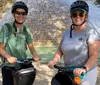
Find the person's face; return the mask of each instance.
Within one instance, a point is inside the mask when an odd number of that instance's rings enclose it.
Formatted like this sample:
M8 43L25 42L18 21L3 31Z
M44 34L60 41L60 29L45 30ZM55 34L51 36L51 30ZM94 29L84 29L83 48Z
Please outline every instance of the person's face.
M82 24L86 19L87 21L87 16L86 12L78 10L79 11L76 11L71 14L72 20L74 23L74 24L78 25Z
M25 21L26 17L27 14L26 14L25 10L21 8L17 8L15 12L13 14L14 17L17 22L22 23Z

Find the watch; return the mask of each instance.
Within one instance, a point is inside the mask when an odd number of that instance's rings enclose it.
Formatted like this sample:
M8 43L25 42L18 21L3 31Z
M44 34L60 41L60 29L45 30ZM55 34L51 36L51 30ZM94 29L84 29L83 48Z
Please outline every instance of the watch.
M85 69L86 73L88 71L86 66L84 66L81 68Z

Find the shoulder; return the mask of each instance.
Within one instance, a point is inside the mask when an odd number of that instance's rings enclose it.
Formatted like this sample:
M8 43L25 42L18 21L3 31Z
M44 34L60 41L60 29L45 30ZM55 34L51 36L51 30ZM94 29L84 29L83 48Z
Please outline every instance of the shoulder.
M86 29L86 33L89 34L98 34L98 33L97 29L91 27L87 27Z
M11 22L7 23L4 23L3 26L7 26L8 25L13 26L13 23Z
M95 40L100 40L100 35L97 30L98 29L92 28L88 28L86 29L86 33L88 40L88 42L97 41Z
M25 33L30 34L30 29L27 25L23 25L23 29Z
M2 28L12 28L13 24L14 23L10 22L8 23L4 23L2 26Z
M10 23L4 23L2 26L1 31L5 31L8 30L8 25L10 25Z
M62 37L61 36L62 40L71 34L68 33L70 33L70 29L66 29L64 32L63 30Z
M24 24L23 23L23 28L27 30L31 29L28 27L30 26L28 26Z
M70 32L70 28L66 29L63 33L63 37L65 35L68 35Z
M12 32L12 29L14 29L13 22L8 22L10 23L5 23L4 26L5 30L9 31L7 32Z

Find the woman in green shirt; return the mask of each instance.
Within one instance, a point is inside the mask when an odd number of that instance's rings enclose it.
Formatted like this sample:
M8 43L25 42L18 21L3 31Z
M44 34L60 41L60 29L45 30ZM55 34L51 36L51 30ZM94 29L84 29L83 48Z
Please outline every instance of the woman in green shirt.
M27 57L26 53L27 47L28 46L31 53L32 53L34 61L38 61L40 58L37 54L34 48L32 39L31 34L29 28L24 25L24 23L26 19L26 17L28 13L28 8L24 2L20 1L16 2L15 2L12 7L12 14L14 18L15 21L13 22L8 23L3 25L1 30L0 33L0 55L5 59L3 60L7 60L10 64L7 64L9 65L3 67L2 70L3 81L3 85L14 85L13 80L12 71L10 70L13 69L17 60L17 58L20 59L26 59ZM9 67L10 69L8 69Z

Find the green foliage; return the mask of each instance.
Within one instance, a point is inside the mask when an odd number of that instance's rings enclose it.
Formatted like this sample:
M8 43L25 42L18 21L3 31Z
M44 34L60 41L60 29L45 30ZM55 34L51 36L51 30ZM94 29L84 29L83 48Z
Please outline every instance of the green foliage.
M39 47L35 47L35 48L37 52L41 58L40 62L44 63L48 63L47 62L52 60L55 52L56 52L57 47L55 46L43 46ZM28 51L30 50L27 50L27 54L28 56L32 56L30 52Z
M100 5L100 0L96 0L95 4Z

